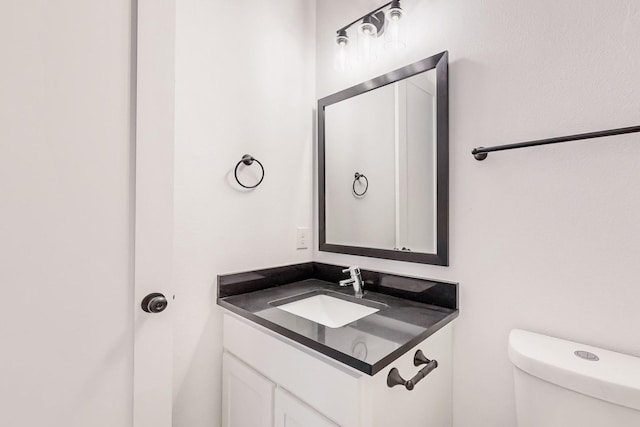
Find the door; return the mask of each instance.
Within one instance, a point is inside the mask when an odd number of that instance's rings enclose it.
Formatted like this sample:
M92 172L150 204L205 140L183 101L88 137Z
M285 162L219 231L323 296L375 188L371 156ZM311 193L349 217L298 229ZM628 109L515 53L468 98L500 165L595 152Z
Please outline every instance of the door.
M338 426L313 409L282 389L277 388L275 398L275 427L338 427ZM354 405L359 404L355 400Z
M170 265L173 90L172 10L170 2L118 0L8 0L0 3L0 216L0 286L3 304L0 308L0 425L16 427L46 426L51 427L168 427L171 423L171 301L166 312L151 315L141 310L141 296L155 290L171 298ZM150 73L161 64L171 71ZM172 40L161 50L156 44ZM152 91L155 105L149 108ZM150 131L152 120L160 122Z
M223 382L222 423L223 427L273 427L273 408L275 384L270 381L248 366L225 351L223 355Z

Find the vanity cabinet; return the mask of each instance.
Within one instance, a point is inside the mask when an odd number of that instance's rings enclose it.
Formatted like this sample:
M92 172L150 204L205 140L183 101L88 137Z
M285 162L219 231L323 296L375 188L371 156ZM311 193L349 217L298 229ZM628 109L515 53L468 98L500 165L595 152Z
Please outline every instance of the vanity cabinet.
M223 427L388 427L392 426L413 427L451 427L451 383L452 379L451 324L445 326L372 376L363 373L255 323L230 313L224 314L223 410ZM414 355L419 348L425 356L438 361L438 367L423 379L410 391L400 384L391 388L387 386L387 375L392 368L397 368L404 379L409 379L421 369L413 364Z
M281 388L232 355L225 352L223 356L223 427L339 427L322 415Z

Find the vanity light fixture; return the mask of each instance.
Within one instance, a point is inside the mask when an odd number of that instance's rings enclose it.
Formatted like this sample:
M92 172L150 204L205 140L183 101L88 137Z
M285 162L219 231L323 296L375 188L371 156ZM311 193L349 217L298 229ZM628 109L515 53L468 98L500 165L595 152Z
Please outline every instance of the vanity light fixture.
M386 32L384 43L388 48L401 48L406 46L404 25L400 22L405 15L399 0L393 0L351 22L337 31L336 40L336 57L335 68L339 70L347 70L355 59L348 32L349 29L357 24L357 59L361 62L369 62L377 58L379 39Z

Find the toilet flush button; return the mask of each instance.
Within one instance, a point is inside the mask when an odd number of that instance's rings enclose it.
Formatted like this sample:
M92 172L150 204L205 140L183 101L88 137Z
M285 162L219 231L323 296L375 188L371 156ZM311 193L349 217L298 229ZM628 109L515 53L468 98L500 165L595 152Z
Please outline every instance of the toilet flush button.
M575 355L583 359L591 361L599 361L599 357L591 352L579 350L574 352Z

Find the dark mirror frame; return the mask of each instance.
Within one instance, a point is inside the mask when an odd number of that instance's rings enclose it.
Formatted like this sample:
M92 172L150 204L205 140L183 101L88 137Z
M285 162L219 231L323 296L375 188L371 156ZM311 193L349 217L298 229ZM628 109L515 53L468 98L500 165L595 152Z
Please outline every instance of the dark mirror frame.
M323 251L412 262L445 266L449 265L448 257L449 199L449 124L448 91L448 51L438 54L323 98L318 101L318 156L319 214L319 250ZM436 69L436 109L437 113L436 148L437 182L436 186L437 212L437 253L424 253L354 246L331 244L326 242L326 227L325 136L325 107L432 69Z

